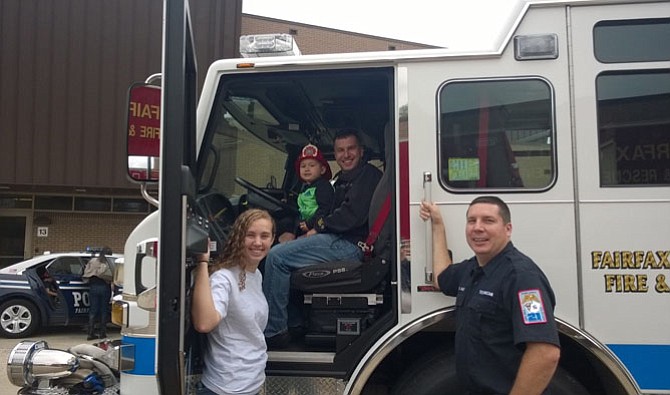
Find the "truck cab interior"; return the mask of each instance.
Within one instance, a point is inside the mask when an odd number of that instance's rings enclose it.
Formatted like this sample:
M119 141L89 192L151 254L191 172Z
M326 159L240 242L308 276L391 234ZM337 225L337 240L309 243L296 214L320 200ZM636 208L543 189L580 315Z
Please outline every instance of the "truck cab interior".
M323 364L311 368L346 375L357 358L389 327L395 323L393 306L397 304L396 293L391 285L395 279L394 229L395 179L394 95L393 69L376 67L292 72L240 73L222 74L201 148L198 172L199 186L197 210L211 222L210 236L220 246L238 214L251 207L261 208L270 212L278 225L278 235L292 224L298 214L296 200L302 184L293 164L303 147L310 143L318 146L335 174L340 170L334 159L333 138L340 129L353 129L358 131L365 150L364 159L383 171L383 178L376 187L369 214L369 226L378 221L381 232L375 240L373 252L362 262L322 262L293 274L291 296L292 302L302 316L303 330L284 351L313 353ZM268 370L281 369L291 362L282 361L282 351L269 355Z

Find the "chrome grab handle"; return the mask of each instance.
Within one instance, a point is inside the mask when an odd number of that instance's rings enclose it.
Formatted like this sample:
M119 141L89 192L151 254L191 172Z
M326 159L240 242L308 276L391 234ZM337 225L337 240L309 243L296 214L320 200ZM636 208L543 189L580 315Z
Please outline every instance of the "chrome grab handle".
M424 271L425 273L425 283L429 284L433 284L433 251L432 247L433 243L432 236L432 225L430 221L425 221L425 244L426 258ZM432 202L431 183L432 185L432 174L429 172L423 172L423 199L427 202Z

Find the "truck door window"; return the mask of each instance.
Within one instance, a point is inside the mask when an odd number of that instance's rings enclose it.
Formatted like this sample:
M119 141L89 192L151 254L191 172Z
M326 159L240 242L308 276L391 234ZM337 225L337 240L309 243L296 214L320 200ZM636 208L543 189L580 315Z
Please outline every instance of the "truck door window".
M602 73L596 78L600 176L600 185L606 187L617 186L670 185L670 71L666 70L632 71L619 71Z
M511 190L542 190L550 187L555 177L554 121L552 91L549 83L538 78L511 80L450 81L442 87L439 94L439 165L440 181L447 189L468 191L480 189Z

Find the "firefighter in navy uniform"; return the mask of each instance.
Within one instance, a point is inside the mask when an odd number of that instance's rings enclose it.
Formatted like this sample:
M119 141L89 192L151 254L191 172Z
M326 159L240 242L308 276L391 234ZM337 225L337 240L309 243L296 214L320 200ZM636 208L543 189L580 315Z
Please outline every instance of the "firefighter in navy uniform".
M420 213L422 220L432 219L435 286L447 295L456 297L457 310L456 349L456 368L460 383L470 395L509 395L549 394L547 387L556 369L560 355L560 345L554 317L555 297L547 278L533 261L516 249L510 241L512 228L509 207L501 200L490 195L473 199L467 212L466 239L476 256L453 265L448 252L445 227L438 206L422 201Z

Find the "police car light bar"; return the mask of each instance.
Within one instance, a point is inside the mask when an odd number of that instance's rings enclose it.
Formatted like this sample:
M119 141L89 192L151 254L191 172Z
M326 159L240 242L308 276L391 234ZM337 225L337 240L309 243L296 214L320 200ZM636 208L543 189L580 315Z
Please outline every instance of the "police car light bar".
M240 54L244 57L288 56L296 56L301 54L299 49L292 35L288 34L259 34L257 35L244 35L240 37Z

